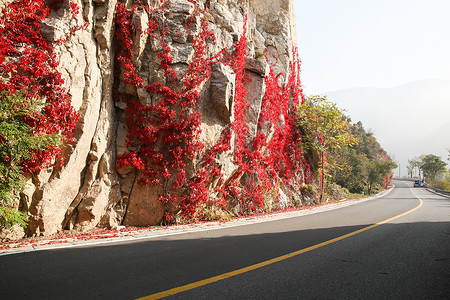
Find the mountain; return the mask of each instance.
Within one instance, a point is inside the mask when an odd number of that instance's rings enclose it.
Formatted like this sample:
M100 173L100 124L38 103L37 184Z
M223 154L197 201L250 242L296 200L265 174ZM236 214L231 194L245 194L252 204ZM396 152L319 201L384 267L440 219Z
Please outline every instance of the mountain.
M450 142L450 80L429 79L431 80L420 80L389 88L355 88L335 91L324 93L330 101L337 103L339 107L346 109L353 122L361 121L367 129L373 130L377 139L383 147L392 157L396 161L400 163L401 167L400 173L396 171L395 175L406 175L407 159L423 154L435 154L447 159Z

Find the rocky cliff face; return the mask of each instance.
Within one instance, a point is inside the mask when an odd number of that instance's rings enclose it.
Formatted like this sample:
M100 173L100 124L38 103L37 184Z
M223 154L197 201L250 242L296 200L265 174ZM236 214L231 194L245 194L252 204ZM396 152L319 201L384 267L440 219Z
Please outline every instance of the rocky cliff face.
M134 153L142 154L145 146L131 127L130 118L132 104L155 109L162 101L162 91L155 92L148 86L160 83L176 91L183 91L181 75L188 73L194 62L200 68L198 50L203 52L203 58L217 55L223 49L235 54L238 50L235 45L246 36L244 64L242 68L243 84L237 83L238 68L223 57L210 64L205 59L202 64L210 66L206 78L193 88L199 96L195 105L188 104L189 111L179 106L172 110L178 114L199 112L200 117L196 139L206 151L220 144L225 132L231 132L227 147L212 157L214 167L207 172L221 172L219 177L207 175L207 198L202 207L206 210L215 210L214 205L207 206L216 197L227 199L226 209L237 214L244 209L243 204L224 192L224 185L234 183L239 189L251 182L261 181L257 175L243 171L235 156L239 133L235 124L241 116L246 125L245 144L250 145L262 132L267 146L274 135L274 127L261 119L263 102L267 94L267 83L270 75L281 88L289 84L289 73L296 72L294 47L296 39L292 0L191 1L185 0L172 0L164 5L159 1L76 0L81 12L72 20L68 11L69 1L64 0L41 25L41 31L47 41L54 43L74 26L89 23L85 30L78 30L62 45L55 44L56 53L60 62L59 69L65 79L65 85L73 106L80 114L73 143L65 149L65 165L61 168L49 168L31 176L27 190L21 195L21 209L29 213L30 221L26 232L30 235L48 235L62 229L87 230L96 227L116 227L120 225L142 226L160 224L163 220L177 219L185 200L161 201L161 195L170 195L182 170L187 182L195 181L206 159L198 155L192 155L183 168L171 165L176 171L154 184L145 184L151 171L165 172L155 159L145 162L145 169L127 162L118 166L118 158ZM126 28L133 29L126 35L131 41L130 50L134 73L142 80L142 84L132 84L126 77L131 68L120 58L126 50L120 37ZM267 200L263 210L301 200L281 184L274 191L277 201ZM166 49L171 54L168 64L178 77L172 80L160 63L165 59L159 54ZM245 111L236 111L237 94L242 94L241 84L245 89ZM205 26L216 38L206 38L201 50L194 43L205 31ZM152 149L165 156L168 151L172 153L175 149L164 149L165 140L160 138ZM125 7L124 18L133 26L129 27L117 23L120 7ZM174 193L195 195L194 189L185 183ZM285 122L286 115L276 116L277 125ZM221 217L219 209L209 212L211 217ZM305 174L301 172L297 180L304 181ZM148 131L155 127L144 126ZM163 33L153 28L163 28ZM153 113L147 110L146 117Z

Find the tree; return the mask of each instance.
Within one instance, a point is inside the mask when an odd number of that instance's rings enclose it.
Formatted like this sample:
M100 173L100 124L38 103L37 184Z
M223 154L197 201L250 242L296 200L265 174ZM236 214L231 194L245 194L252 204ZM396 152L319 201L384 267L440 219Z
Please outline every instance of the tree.
M354 125L346 114L333 103L329 102L325 97L311 96L306 99L304 104L299 107L298 112L299 120L297 125L302 137L302 147L314 163L311 168L315 173L320 169L320 184L322 192L324 182L333 182L347 189L352 193L372 192L375 186L383 187L391 179L392 171L397 165L387 155L376 139L372 130L366 131L360 121Z
M411 164L409 160L408 161L409 163L406 168L407 168L408 174L408 175L411 179L413 176L413 172L415 168L414 165Z
M412 168L412 169L414 172L417 168L419 174L419 178L421 178L421 165L422 163L421 158L416 157L408 160L408 164L407 168ZM412 171L411 173L411 177L413 177L413 173Z
M358 153L355 148L347 147L343 147L341 153L342 153L341 157L345 162L342 163L342 170L336 168L331 180L332 180L339 185L347 189L352 193L357 193L362 194L367 186L367 173L369 161L368 157L363 153Z
M377 184L382 185L384 178L385 178L389 177L392 172L392 170L396 168L397 164L394 162L390 160L374 160L369 163L368 168L368 175L367 179L368 185L368 191L367 189L368 194L370 194L374 185Z
M61 144L61 136L56 134L43 134L39 132L35 132L27 122L42 117L40 112L44 104L34 99L30 99L23 96L23 93L10 94L6 92L0 92L0 227L11 228L15 223L25 227L27 218L26 215L18 210L18 194L25 188L25 179L21 164L25 159L29 160L33 159L33 151L41 151L47 149L48 147Z
M324 177L328 174L332 173L334 168L339 168L339 164L329 164L326 155L335 149L339 149L344 146L357 144L357 138L351 133L350 126L348 122L348 117L343 110L339 109L336 104L327 100L326 96L323 97L315 95L306 98L305 102L299 106L298 111L299 121L297 125L301 128L304 133L303 147L306 149L313 149L320 155L320 164L321 174L320 179L321 191L323 191Z
M380 187L384 187L386 182L389 182L392 174L392 170L396 165L386 154L386 153L375 138L373 131L366 131L360 121L355 124L351 125L351 133L358 139L358 143L353 145L343 147L334 151L328 160L334 160L338 159L337 164L343 168L335 168L331 180L353 193L373 192L375 186Z
M436 176L438 173L446 170L445 167L448 164L441 160L441 157L431 154L427 154L429 155L423 155L421 158L421 168L427 180L434 180Z

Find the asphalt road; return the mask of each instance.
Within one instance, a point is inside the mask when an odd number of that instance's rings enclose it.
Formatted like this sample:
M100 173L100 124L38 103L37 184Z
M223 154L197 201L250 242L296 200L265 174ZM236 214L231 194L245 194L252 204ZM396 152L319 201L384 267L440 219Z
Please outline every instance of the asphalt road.
M450 199L433 194L422 188L412 188L412 183L396 182L397 187L385 197L322 213L219 230L203 231L136 242L79 248L48 250L0 256L0 299L133 299L168 290L196 282L260 263L267 262L265 266L221 280L178 293L170 297L174 299L450 299ZM388 222L347 237L343 236L414 209L416 210ZM312 246L311 250L271 264L266 261ZM338 237L342 239L320 247L314 246Z

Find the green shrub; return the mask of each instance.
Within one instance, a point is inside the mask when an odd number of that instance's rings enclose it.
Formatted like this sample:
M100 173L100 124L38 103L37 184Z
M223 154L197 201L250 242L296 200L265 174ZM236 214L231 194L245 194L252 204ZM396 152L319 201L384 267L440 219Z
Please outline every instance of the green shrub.
M42 116L40 112L44 104L36 99L28 99L24 96L24 92L13 94L6 92L0 92L0 227L9 228L16 224L26 226L27 216L23 213L18 211L18 195L25 187L25 179L21 163L25 160L33 160L33 153L45 150L50 146L62 144L60 135L54 134L51 135L34 132L33 128L27 123L38 119Z

